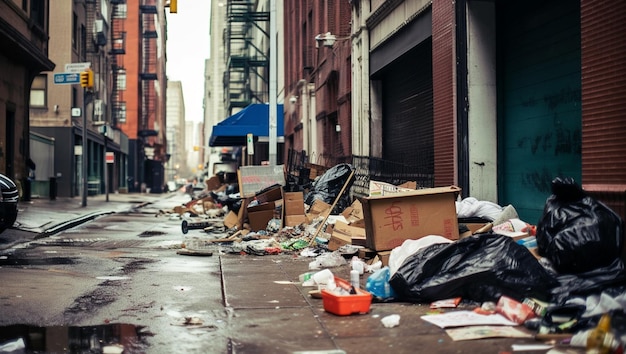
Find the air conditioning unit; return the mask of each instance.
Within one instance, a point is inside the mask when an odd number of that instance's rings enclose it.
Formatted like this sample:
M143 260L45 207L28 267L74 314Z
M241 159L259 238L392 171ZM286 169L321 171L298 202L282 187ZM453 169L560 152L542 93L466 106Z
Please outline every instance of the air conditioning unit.
M101 20L96 20L94 21L93 30L93 39L95 44L99 46L103 46L106 45L106 31L104 21L104 20L99 19Z
M104 104L103 100L99 99L95 99L94 102L94 108L93 119L94 123L103 122L106 109L106 105Z

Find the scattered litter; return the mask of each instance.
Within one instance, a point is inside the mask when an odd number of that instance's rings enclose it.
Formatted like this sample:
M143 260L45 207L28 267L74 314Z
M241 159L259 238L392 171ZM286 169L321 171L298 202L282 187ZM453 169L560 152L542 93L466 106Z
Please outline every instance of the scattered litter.
M385 328L392 328L398 326L399 326L400 317L401 316L397 314L393 314L384 317L380 320Z
M532 338L533 335L511 326L470 326L466 327L447 329L446 332L454 341L470 340L486 338L495 338L499 337L516 338Z
M192 316L188 316L190 317L185 317L177 320L177 321L173 323L173 325L184 326L202 326L203 322L201 318Z

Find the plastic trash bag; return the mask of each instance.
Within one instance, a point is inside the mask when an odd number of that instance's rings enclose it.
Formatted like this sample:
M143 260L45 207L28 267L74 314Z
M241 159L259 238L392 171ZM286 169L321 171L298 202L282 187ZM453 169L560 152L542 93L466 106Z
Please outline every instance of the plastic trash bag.
M346 183L351 174L354 169L350 164L338 164L328 170L314 182L311 189L307 194L304 199L305 204L312 205L315 200L320 200L328 204L332 205ZM345 193L350 187L354 180L353 177L347 184L343 194L331 212L331 214L339 214L349 206L351 202L349 193Z
M526 247L517 244L511 237L491 233L472 236L450 243L438 243L419 250L407 259L391 278L390 283L400 300L411 302L428 302L457 297L478 302L496 301L503 295L519 300L529 296L548 301L550 297L550 289L558 284L554 278L537 260Z
M378 299L383 300L387 300L392 299L396 297L395 293L389 282L390 278L390 270L388 266L385 266L377 270L369 276L366 282L366 290Z
M553 267L560 273L579 273L610 265L615 259L620 257L623 244L623 223L620 217L604 204L587 195L581 187L571 178L555 178L552 182L552 195L547 199L542 216L537 226L537 241L539 254L551 261Z

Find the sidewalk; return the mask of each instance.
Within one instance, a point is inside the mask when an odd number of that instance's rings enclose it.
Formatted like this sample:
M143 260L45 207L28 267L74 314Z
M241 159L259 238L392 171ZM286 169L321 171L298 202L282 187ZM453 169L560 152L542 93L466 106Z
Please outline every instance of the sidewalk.
M153 194L109 194L109 202L106 201L106 194L87 197L86 206L82 206L82 197L66 198L57 198L54 200L39 198L35 198L30 201L21 201L18 205L18 216L13 228L40 234L43 233L51 233L61 225L77 220L89 219L100 215L117 212L123 210L127 210L134 206L147 203L153 200L163 198L163 195Z
M139 208L154 202L174 196L176 194L157 194L135 193L124 194L112 193L108 197L104 194L88 197L85 206L82 205L82 197L66 198L58 197L54 200L43 198L34 198L30 201L20 201L18 205L18 215L14 226L0 234L0 250L9 248L16 244L35 239L47 237L103 215Z

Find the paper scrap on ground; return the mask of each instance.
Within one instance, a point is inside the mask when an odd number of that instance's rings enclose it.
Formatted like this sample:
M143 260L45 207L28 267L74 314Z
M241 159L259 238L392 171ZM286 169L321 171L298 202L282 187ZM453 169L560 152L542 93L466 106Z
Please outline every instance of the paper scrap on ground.
M555 347L553 346L555 345L539 344L513 344L512 346L512 350L515 351L540 351L549 350Z
M533 338L531 334L524 332L511 326L470 326L466 327L447 329L446 332L454 341L471 340L485 338L494 338L498 337L515 338Z
M503 316L499 314L484 315L478 314L472 311L455 311L446 313L431 315L427 315L421 316L422 319L435 325L441 328L457 327L477 325L495 325L516 326L519 324L508 320Z

